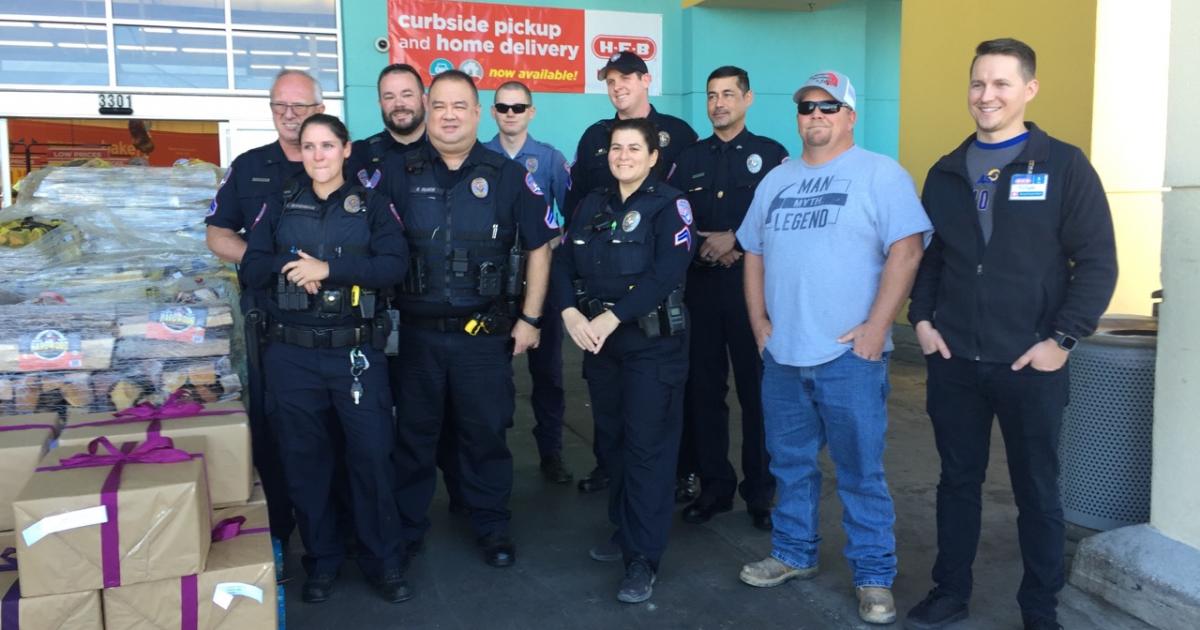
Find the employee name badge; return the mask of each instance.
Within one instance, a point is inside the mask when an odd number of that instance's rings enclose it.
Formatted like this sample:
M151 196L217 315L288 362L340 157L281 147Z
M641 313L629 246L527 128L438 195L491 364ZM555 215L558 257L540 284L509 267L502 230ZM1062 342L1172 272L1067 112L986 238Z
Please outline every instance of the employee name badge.
M1013 175L1011 179L1009 201L1037 201L1046 200L1047 196L1048 178L1048 173L1019 173Z

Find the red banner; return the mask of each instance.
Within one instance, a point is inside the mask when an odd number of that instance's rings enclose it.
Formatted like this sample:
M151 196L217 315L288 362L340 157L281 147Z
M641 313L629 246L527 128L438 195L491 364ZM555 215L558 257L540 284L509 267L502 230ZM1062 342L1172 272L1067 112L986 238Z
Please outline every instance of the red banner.
M584 92L585 55L590 54L585 45L585 11L575 9L540 8L514 5L426 0L389 0L389 36L392 62L407 63L418 69L427 81L434 75L449 69L459 69L474 77L479 89L494 89L508 80L519 80L534 91Z

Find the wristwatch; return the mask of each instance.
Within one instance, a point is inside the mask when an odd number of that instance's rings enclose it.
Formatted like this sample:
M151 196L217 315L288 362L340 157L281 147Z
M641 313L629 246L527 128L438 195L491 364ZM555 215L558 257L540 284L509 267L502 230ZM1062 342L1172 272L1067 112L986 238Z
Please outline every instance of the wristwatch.
M1052 337L1059 347L1064 350L1070 352L1078 345L1078 339L1057 330Z
M528 324L536 329L540 329L543 321L543 317L531 317L522 313L517 318Z

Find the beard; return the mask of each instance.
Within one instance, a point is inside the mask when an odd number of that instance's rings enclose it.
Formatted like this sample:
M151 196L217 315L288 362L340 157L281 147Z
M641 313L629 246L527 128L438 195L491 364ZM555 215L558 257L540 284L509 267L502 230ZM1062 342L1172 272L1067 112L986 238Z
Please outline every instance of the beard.
M407 135L413 132L423 124L425 116L423 108L418 110L398 109L391 112L385 112L381 114L385 128L393 133L400 135ZM394 122L391 115L393 113L406 113L412 113L412 120L410 124L406 125L401 125Z

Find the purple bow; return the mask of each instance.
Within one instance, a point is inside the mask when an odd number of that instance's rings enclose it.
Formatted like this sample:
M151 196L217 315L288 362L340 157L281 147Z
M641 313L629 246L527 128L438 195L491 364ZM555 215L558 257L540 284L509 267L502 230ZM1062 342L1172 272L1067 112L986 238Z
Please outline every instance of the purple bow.
M264 527L260 528L242 528L246 521L245 516L236 516L221 520L213 527L211 540L215 543L229 540L238 536L243 535L255 534L268 532L269 528Z
M146 401L130 408L113 413L114 419L79 423L68 423L69 428L119 425L150 421L146 436L157 435L161 430L161 421L191 418L201 416L230 415L239 412L235 410L204 410L204 404L188 400L186 390L179 389L169 395L162 405L155 405Z
M16 549L12 547L6 547L0 555L0 572L12 571L16 571L18 567L17 562L17 558L15 557Z
M40 467L37 471L52 471L81 468L113 466L101 487L101 503L106 509L108 520L101 525L101 551L104 588L121 586L121 569L120 560L117 492L124 466L129 463L175 463L192 459L192 454L175 448L172 439L153 433L143 442L125 442L118 448L105 437L96 438L88 444L87 451L60 460L60 466Z

